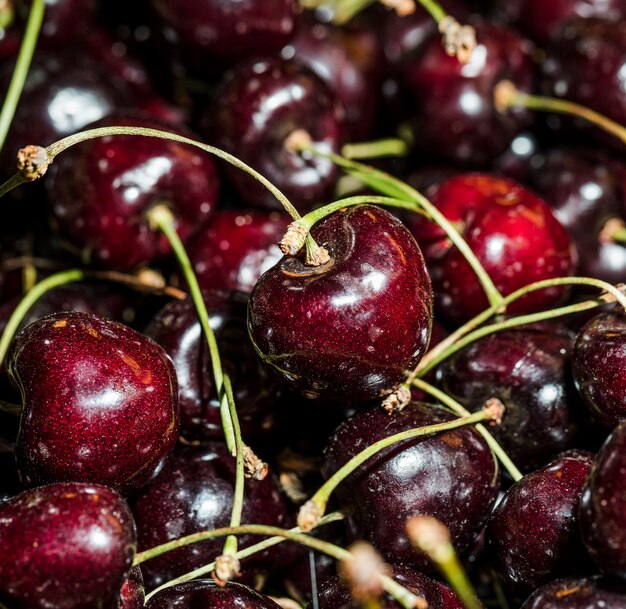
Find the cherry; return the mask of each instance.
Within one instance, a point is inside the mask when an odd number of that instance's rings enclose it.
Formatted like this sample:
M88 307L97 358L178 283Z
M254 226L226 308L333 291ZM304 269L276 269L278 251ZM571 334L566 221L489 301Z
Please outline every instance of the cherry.
M496 498L499 486L498 466L486 443L473 428L462 428L433 436L423 437L400 443L379 453L349 476L338 490L341 502L355 505L355 522L358 531L378 549L387 560L413 566L421 570L432 568L430 560L410 547L405 528L407 518L420 514L428 514L436 517L449 527L454 547L459 551L467 549L485 522ZM349 419L334 432L324 453L323 474L328 477L351 458L373 442L402 431L449 420L455 417L444 409L413 401L401 411L391 416L379 407L360 413Z
M162 471L148 487L135 497L132 508L137 525L139 548L145 550L185 535L229 525L235 481L235 460L222 443L211 442L201 446L187 446L176 449ZM186 546L143 563L141 568L148 588L153 588L177 576L211 562L221 553L225 540L218 538ZM285 524L285 507L277 485L271 475L261 481L246 480L242 522L280 526ZM267 550L242 561L243 575L250 575L251 570L265 572L272 567L273 554ZM239 547L242 548L258 541L254 536L239 536Z
M145 595L143 577L139 566L135 566L131 570L129 574L123 583L121 588L119 602L117 609L143 609L145 599Z
M523 605L521 609L586 609L600 607L607 609L626 609L626 590L612 582L596 577L586 577L584 578L563 578L545 585L533 593Z
M424 598L428 605L429 609L462 609L463 605L453 591L445 585L405 566L404 565L393 566L393 579L419 596ZM337 575L322 584L316 606L320 609L358 609L362 605L353 600L349 589ZM379 601L381 609L400 609L401 605L386 593ZM310 603L306 609L311 609L314 605Z
M352 402L365 401L388 393L404 380L404 371L415 365L427 347L432 321L432 295L430 283L419 247L403 224L385 210L370 206L346 208L329 216L314 227L312 232L318 244L327 248L331 257L329 262L317 267L307 266L301 257L287 256L260 278L249 299L248 326L255 347L265 362L271 365L297 390L307 396Z
M15 464L14 453L14 443L0 436L0 467L3 474L0 484L0 504L10 499L16 495L22 490ZM3 424L3 433L7 432Z
M50 169L51 177L47 182L51 212L62 236L81 251L82 258L96 265L117 269L131 268L168 254L171 248L164 236L150 227L145 215L154 205L165 204L174 212L178 233L184 241L209 217L217 201L219 182L214 164L208 156L192 147L161 139L132 136L109 136L88 141L67 150ZM125 115L115 115L93 124L92 128L121 124L162 130L187 135L184 131L148 118Z
M283 236L289 223L289 218L284 214L259 210L250 211L218 210L206 226L201 229L188 243L187 252L192 263L201 288L251 292L258 278L281 258L282 254L277 244Z
M308 208L331 197L339 172L330 160L319 157L305 157L290 148L288 138L294 132L304 130L310 135L313 145L323 151L338 153L344 137L344 110L340 103L324 82L307 68L292 61L270 58L249 61L229 73L220 84L213 104L204 114L203 122L205 133L218 146L250 165L273 183L297 206ZM275 197L248 175L229 165L223 168L243 201L251 206L281 209Z
M572 357L574 379L587 405L595 417L608 427L613 428L626 419L626 372L623 365L623 359L626 355L626 317L618 312L607 312L594 317L583 326L578 335Z
M181 418L181 434L187 439L224 439L219 408L220 404L213 380L210 357L193 302L189 298L182 301L172 301L161 310L146 329L146 333L164 348L173 360L180 388L179 399ZM272 413L280 392L274 379L269 377L267 368L262 365L255 353L248 336L246 324L246 300L244 294L232 294L221 292L211 292L203 294L210 316L210 322L217 339L223 366L228 372L233 384L238 413L243 437L250 440L267 434L275 424Z
M413 96L417 150L430 155L472 166L484 164L505 150L513 138L531 122L529 112L524 109L516 109L504 114L496 110L493 99L493 88L501 80L512 80L521 91L531 92L533 85L533 71L531 57L531 45L512 30L486 22L476 23L477 46L468 64L464 65L444 52L439 36L433 36L416 53L414 58L406 62L403 72L403 79Z
M237 607L248 609L280 609L279 605L269 598L244 585L233 582L224 587L217 586L213 580L204 580L200 579L171 587L162 591L153 597L146 605L146 609L176 609L186 607L209 607L213 609L230 609Z
M557 326L511 330L494 334L475 342L448 359L437 372L438 380L444 391L472 410L477 410L490 398L500 398L506 409L502 423L493 432L517 466L527 470L543 464L559 452L573 447L579 433L580 418L577 414L579 398L570 378L569 361L573 346L573 336L564 327Z
M33 485L54 481L72 480L107 484L128 495L145 484L158 472L177 439L179 422L177 397L178 389L173 364L162 348L148 338L125 326L90 314L69 312L50 315L30 325L14 339L9 356L9 372L22 393L24 407L16 448L16 458L20 475L26 484Z
M532 282L571 275L574 271L576 256L567 233L554 216L546 203L516 182L486 174L462 174L446 181L430 193L432 201L447 218L455 224L502 294L507 295ZM411 218L410 228L422 247L434 285L439 313L457 324L468 320L488 307L487 298L474 272L458 249L454 247L440 227L415 214ZM536 291L512 303L506 310L511 313L529 313L554 306L566 295L567 287L555 286L540 291Z
M591 571L590 561L585 561L585 551L579 534L577 513L582 489L593 463L593 454L583 451L569 451L560 455L544 467L526 476L509 488L491 516L488 529L488 534L495 567L507 585L519 592L529 593L558 576L581 574Z
M136 548L136 536L132 516L125 502L116 492L104 486L79 483L56 483L25 491L0 506L0 538L4 551L0 560L0 601L8 607L19 607L25 609L41 609L52 607L63 609L107 609L114 607L124 579L130 571Z
M595 563L607 574L626 581L626 423L621 423L611 434L596 457L590 476L587 480L579 506L579 515L583 540Z

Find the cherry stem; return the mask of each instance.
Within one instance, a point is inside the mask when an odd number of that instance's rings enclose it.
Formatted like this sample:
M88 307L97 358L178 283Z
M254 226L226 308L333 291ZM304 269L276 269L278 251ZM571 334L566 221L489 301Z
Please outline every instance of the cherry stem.
M23 410L23 406L21 405L10 403L0 399L0 411L8 414L12 416L21 416Z
M296 542L339 560L352 560L352 553L339 546L293 530L287 530L277 527L262 525L244 525L236 527L228 527L200 533L176 541L181 541L195 536L194 541L201 541L200 536L204 539L210 539L232 535L248 535L275 536ZM381 574L380 577L385 590L397 600L405 609L412 609L423 606L420 598L387 576ZM146 602L160 590L175 584L168 582L166 586L161 586L146 596ZM136 559L135 564L138 564Z
M538 111L551 112L573 116L584 119L608 133L616 137L626 144L626 128L613 120L585 106L567 100L530 94L520 91L511 81L501 81L494 89L494 97L498 110L503 112L512 107L522 107Z
M0 29L5 30L9 28L12 24L14 20L15 13L13 5L11 0L0 0Z
M476 429L483 437L496 457L507 471L514 481L520 480L523 475L490 432L481 424L477 424ZM442 391L419 378L413 380L412 385L430 395L452 410L455 413L462 417L468 417L471 413L455 400Z
M618 229L613 232L611 236L611 240L615 242L624 243L626 242L626 227L621 227L623 228Z
M478 598L468 577L457 555L451 542L450 533L447 527L433 516L426 515L412 517L407 523L407 530L411 544L426 554L439 569L461 600L466 609L484 609Z
M367 185L387 196L415 203L418 207L426 212L427 216L443 230L447 236L460 251L472 268L481 284L490 304L499 308L503 302L503 297L474 253L455 227L430 201L415 189L394 177L373 167L350 160L336 154L321 151L309 144L304 144L299 148L330 160Z
M351 159L365 159L378 158L392 156L404 156L408 154L409 150L407 143L401 139L397 138L389 138L371 142L350 143L343 146L341 152L342 156Z
M596 298L579 303L536 313L516 317L472 331L498 312L503 312L501 308L490 307L458 329L428 352L408 377L407 383L411 384L415 378L424 376L446 359L464 347L478 339L501 330L564 316L588 310L610 302L618 302L626 311L626 296L619 288L601 280L583 277L566 277L544 280L530 284L516 291L505 297L503 307L508 305L531 292L559 285L585 285L601 289L606 293Z
M401 442L411 439L439 433L474 424L490 419L488 413L482 410L472 414L468 413L463 417L447 422L412 429L392 435L375 442L353 457L333 474L302 507L298 516L298 523L301 529L310 530L323 515L331 495L339 485L351 474L368 460L383 450Z
M208 346L217 395L220 399L220 412L222 425L225 436L227 448L232 454L236 454L236 446L235 433L229 411L224 389L224 375L217 342L209 321L209 316L195 272L182 242L175 229L174 218L170 210L165 205L159 205L152 208L147 215L148 221L162 232L168 241L179 264L189 288L190 295L194 304Z
M0 151L3 147L22 93L40 32L45 10L45 0L33 0L18 56L6 96L0 114Z

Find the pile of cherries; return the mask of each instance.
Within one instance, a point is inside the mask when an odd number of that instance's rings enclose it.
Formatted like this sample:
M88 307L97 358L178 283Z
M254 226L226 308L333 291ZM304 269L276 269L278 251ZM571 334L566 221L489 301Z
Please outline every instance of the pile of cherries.
M10 609L227 609L459 608L626 608L626 311L626 0L428 0L132 0L46 0L40 32L34 24L38 0L0 0L0 98L14 87L22 40L39 40L5 139L0 113L0 299L0 606ZM406 524L420 514L435 517L447 533L431 547ZM466 57L449 37L475 35ZM610 133L587 122L585 109L597 112ZM439 558L450 541L461 563ZM358 552L357 539L369 543L371 552Z

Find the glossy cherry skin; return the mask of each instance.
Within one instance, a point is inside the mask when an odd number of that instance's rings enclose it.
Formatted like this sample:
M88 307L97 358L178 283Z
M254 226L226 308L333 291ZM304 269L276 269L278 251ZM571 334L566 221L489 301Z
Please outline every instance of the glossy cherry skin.
M626 423L621 423L611 434L598 454L584 489L579 508L579 515L583 540L596 565L605 573L625 581L626 575Z
M184 241L209 217L217 201L219 182L215 166L208 156L195 148L166 140L133 136L109 136L88 141L65 152L53 166L47 182L51 213L61 235L82 252L82 257L95 265L115 269L127 269L149 262L170 252L168 242L161 233L150 226L145 214L157 204L167 204L175 217L177 231ZM143 117L116 115L89 126L93 128L119 124L163 130L183 135L180 129Z
M546 58L542 63L543 80L542 87L546 94L565 99L584 105L612 119L620 124L626 124L626 91L623 86L623 75L626 68L626 22L623 18L615 22L594 18L579 18L572 20L559 30L549 46ZM595 129L592 131L604 142L615 146L618 151L623 152L623 144L616 138Z
M176 449L162 471L152 483L133 500L132 508L137 526L139 550L144 550L188 534L229 526L235 482L235 460L222 443L211 442L200 446L187 446ZM221 552L225 540L219 538L186 546L141 564L147 589L151 589L175 577L213 561ZM242 523L253 523L284 527L286 519L285 506L277 485L270 473L263 481L246 480ZM264 551L242 561L242 569L246 576L257 571L267 572L276 560L270 551ZM239 536L239 547L243 548L257 542L259 538L252 536Z
M217 289L246 292L251 292L258 278L283 256L277 244L284 235L290 220L286 214L256 210L241 211L231 210L218 210L211 219L188 243L187 250L201 288L207 290Z
M393 390L404 379L404 371L414 366L424 353L429 341L432 319L432 290L420 249L404 225L385 210L370 206L358 206L336 212L313 227L315 241L329 250L331 261L317 268L306 265L301 257L286 256L260 279L250 297L248 313L248 328L255 347L265 362L275 367L293 388L307 396L354 402L377 398Z
M626 609L626 590L612 582L596 577L586 577L584 578L563 578L545 585L532 594L523 605L523 609Z
M231 609L235 607L249 609L280 609L279 605L269 598L244 585L233 582L224 587L218 587L212 579L200 579L171 587L155 595L146 605L146 609L175 609L209 607L213 609Z
M226 75L219 87L213 104L204 115L203 123L206 134L215 145L229 152L258 171L282 191L300 211L330 200L339 172L330 160L319 157L305 157L289 149L286 140L293 131L304 130L310 135L313 145L325 151L338 153L345 137L344 110L337 98L320 78L307 68L293 61L269 58L249 61ZM224 169L241 199L249 206L282 209L276 198L257 182L239 169L225 164Z
M123 583L120 591L118 605L116 609L143 609L145 598L145 593L142 573L139 566L135 566L131 570L129 574Z
M488 535L495 568L508 586L519 592L529 593L558 576L584 574L592 571L591 560L585 560L586 553L581 540L578 525L578 507L583 487L593 462L593 454L585 451L569 451L560 455L544 467L527 475L509 488L491 516L488 527Z
M583 326L578 335L572 357L572 365L575 382L588 407L596 418L609 428L613 428L626 419L626 373L623 360L626 355L626 316L616 311L599 314Z
M601 232L608 220L623 217L623 193L620 185L616 166L619 162L602 153L585 149L555 149L543 155L537 155L533 158L531 171L528 177L528 183L552 208L556 217L566 229L579 251L585 253L579 257L579 275L598 278L613 284L621 282L626 276L626 246L603 238Z
M180 301L171 301L160 311L144 332L163 347L173 360L180 388L179 399L181 418L181 434L187 439L207 439L222 440L224 436L208 347L200 325L195 307L191 298ZM281 392L274 377L269 375L269 371L258 359L248 336L246 322L246 299L244 294L232 294L224 292L208 292L203 295L210 317L210 324L216 335L223 367L231 378L243 437L250 440L267 434L274 425L272 412Z
M530 92L533 87L533 70L531 58L531 45L514 31L497 25L482 22L476 24L477 46L469 63L464 65L455 58L447 55L442 46L440 36L432 36L411 61L406 62L403 72L404 82L412 94L414 105L416 144L419 150L433 156L473 166L484 164L505 150L513 138L530 123L530 113L524 109L515 109L504 114L496 110L493 99L493 88L500 80L507 79L513 81L520 90Z
M437 372L438 381L443 390L471 410L477 410L491 397L500 398L506 409L502 424L492 430L516 465L527 471L544 464L555 455L574 446L579 434L581 418L577 410L582 410L579 398L571 380L569 369L574 336L559 325L540 329L521 329L498 332L475 342L448 359Z
M292 58L309 68L321 78L342 102L346 112L345 118L348 130L349 141L362 141L371 138L377 111L378 92L380 85L382 69L382 49L374 29L353 24L341 27L319 22L308 13L299 19L296 34L282 52L282 56L288 59Z
M431 193L431 201L458 229L501 293L507 295L528 284L538 281L571 275L574 271L576 256L567 233L554 216L547 203L516 182L486 174L463 174L446 181ZM437 225L415 214L409 226L423 250L436 293L438 313L459 325L487 308L488 301L475 274L463 256ZM512 303L506 310L510 313L528 313L553 307L567 295L568 287L555 286L540 291L536 291Z
M56 483L25 491L0 506L0 541L4 550L0 559L0 602L9 607L18 607L22 609L42 609L53 607L60 609L111 609L115 606L124 579L130 571L136 548L136 534L131 513L124 500L113 490L104 486L79 483Z
M80 481L107 484L123 494L131 493L144 485L158 472L177 439L179 423L176 376L172 362L161 347L148 338L125 326L90 314L69 312L50 315L28 326L13 341L9 355L9 372L23 396L23 411L16 447L16 458L20 475L26 484L33 485L56 481Z
M388 561L402 563L420 570L433 569L430 560L410 547L405 528L407 518L420 514L431 514L449 527L454 547L459 553L468 548L486 520L496 498L499 486L498 466L485 442L473 428L462 428L437 435L413 439L383 450L349 476L338 490L341 502L355 505L356 511L354 518L358 531L379 550ZM401 411L391 416L379 407L355 415L340 426L332 436L325 451L322 471L327 478L351 458L376 441L400 432L453 419L453 415L444 409L419 402L412 402Z
M415 594L425 599L428 604L429 609L462 609L463 605L453 591L447 586L405 566L398 565L393 567L393 579ZM353 600L349 589L337 575L323 583L319 591L318 604L319 609L359 609L362 605ZM402 605L386 593L379 600L381 609L400 609ZM310 601L306 609L312 609L313 605Z

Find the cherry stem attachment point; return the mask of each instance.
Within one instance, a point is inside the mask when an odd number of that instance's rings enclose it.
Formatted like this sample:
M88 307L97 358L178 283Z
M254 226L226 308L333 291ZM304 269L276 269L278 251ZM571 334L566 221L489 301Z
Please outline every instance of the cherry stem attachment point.
M15 10L13 4L11 0L0 0L0 29L5 30L9 28L13 23L15 15Z
M493 93L495 105L498 111L505 113L511 108L526 108L539 111L569 115L586 120L606 132L616 137L626 144L626 127L599 113L585 106L567 100L529 94L519 90L512 81L505 80L498 83L494 88Z
M297 522L301 530L310 531L324 514L328 502L331 495L339 485L343 481L359 467L376 454L385 449L401 442L419 437L440 433L468 425L473 425L489 419L492 413L485 411L478 411L447 422L417 428L398 433L375 442L353 457L333 474L300 509Z
M46 0L33 0L14 70L0 113L0 150L2 150L23 90L42 25L45 9ZM10 1L6 6L11 7ZM0 27L4 27L1 23Z

